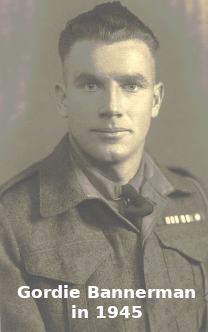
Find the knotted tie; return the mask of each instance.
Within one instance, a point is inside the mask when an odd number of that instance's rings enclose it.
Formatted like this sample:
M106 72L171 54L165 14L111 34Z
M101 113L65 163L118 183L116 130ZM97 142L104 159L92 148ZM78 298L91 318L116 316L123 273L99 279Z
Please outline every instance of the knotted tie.
M122 186L122 196L126 201L127 203L125 209L125 217L135 224L135 226L140 230L141 228L142 217L149 215L153 212L154 207L153 204L136 191L136 190L131 184L127 184Z

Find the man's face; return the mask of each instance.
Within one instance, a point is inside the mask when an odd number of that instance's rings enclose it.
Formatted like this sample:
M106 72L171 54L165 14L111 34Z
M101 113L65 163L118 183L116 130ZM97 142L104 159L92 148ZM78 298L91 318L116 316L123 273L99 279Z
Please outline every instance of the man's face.
M73 146L86 157L98 162L108 162L119 163L142 151L144 143L150 124L151 118L157 116L162 99L163 91L163 87L162 83L155 85L154 80L154 60L146 44L139 40L128 40L111 43L88 41L77 42L73 47L65 61L64 65L65 85L57 87L58 100L62 116L68 117L69 136Z

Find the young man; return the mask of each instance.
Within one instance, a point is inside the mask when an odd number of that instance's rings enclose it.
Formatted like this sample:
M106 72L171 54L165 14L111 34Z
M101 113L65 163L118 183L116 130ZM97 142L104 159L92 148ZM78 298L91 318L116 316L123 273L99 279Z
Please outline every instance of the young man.
M144 143L152 119L158 115L164 92L163 83L156 83L155 64L159 43L150 29L118 2L102 4L70 21L61 35L59 43L59 53L63 62L64 84L56 85L56 91L60 114L68 119L68 133L50 156L29 168L3 187L1 198L1 210L3 225L3 274L6 280L3 285L3 298L2 331L54 331L95 332L99 331L128 332L142 331L185 332L205 331L206 309L205 289L208 257L208 226L205 195L195 180L167 170L161 171L144 151Z

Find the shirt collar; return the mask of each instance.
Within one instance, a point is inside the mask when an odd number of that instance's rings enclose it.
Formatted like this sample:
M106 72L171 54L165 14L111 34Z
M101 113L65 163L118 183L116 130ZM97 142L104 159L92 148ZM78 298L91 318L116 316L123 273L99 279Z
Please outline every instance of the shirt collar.
M93 187L80 168L80 173L83 177L80 182L80 177L77 172L78 167L75 167L68 151L69 143L68 135L66 135L54 150L53 153L40 162L40 211L43 216L50 216L62 213L72 208L86 199L93 197L100 197L99 191ZM167 195L174 190L173 186L170 183L147 153L144 152L142 157L143 169L143 177L138 171L138 178L137 174L131 182L138 191L140 184L141 178L145 177L145 178L158 193L163 196Z
M78 156L71 149L70 154L71 158L77 178L84 192L89 198L94 197L103 197L109 200L114 200L118 199L121 195L121 183L116 183L112 181L95 169L82 162ZM134 186L137 191L140 192L140 188L143 183L147 181L161 196L165 196L174 191L173 187L166 177L162 173L159 168L148 154L144 151L141 161L139 169L133 179L131 179L129 183Z
M144 163L145 167L144 175L146 179L157 192L162 196L166 196L170 194L170 193L174 191L174 187L173 186L162 172L160 169L152 159L147 152L144 151L143 156Z
M87 165L87 164L83 163L77 155L71 149L70 154L71 158L74 168L76 174L79 182L85 194L89 197L93 197L100 196L105 198L108 200L116 200L120 198L122 190L121 189L121 183L119 182L116 183L109 179L96 169ZM135 176L130 182L135 188L139 192L140 187L142 183L144 176L144 163L142 158L141 164L138 171Z

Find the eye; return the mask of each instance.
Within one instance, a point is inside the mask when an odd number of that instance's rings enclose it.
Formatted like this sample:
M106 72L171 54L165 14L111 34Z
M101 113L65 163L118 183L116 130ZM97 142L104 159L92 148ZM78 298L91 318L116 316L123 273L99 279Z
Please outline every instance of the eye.
M128 91L131 92L135 92L139 90L140 87L138 85L134 84L127 84L123 87Z
M82 87L84 87L84 91L90 92L94 92L95 91L99 88L97 84L91 83L87 83Z

